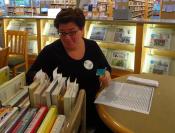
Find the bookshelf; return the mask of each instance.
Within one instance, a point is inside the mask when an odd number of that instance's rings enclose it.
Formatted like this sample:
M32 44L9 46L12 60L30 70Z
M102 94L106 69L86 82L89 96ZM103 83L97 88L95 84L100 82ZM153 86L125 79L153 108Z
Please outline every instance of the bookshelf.
M161 19L175 19L175 10L174 9L175 1L171 0L166 0L168 1L163 0L162 2L161 0L161 11L160 15Z
M154 73L159 74L171 75L175 75L175 71L174 67L175 63L175 46L173 42L174 42L175 32L175 27L174 25L162 24L146 24L144 25L145 33L145 37L143 43L143 51L142 56L143 61L142 61L144 65L142 67L142 72Z

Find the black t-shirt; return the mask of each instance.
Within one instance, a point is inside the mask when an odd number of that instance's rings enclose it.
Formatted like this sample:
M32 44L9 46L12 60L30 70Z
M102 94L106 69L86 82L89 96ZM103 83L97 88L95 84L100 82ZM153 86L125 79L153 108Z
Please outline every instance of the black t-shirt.
M80 86L80 88L82 88L86 90L92 89L93 93L97 91L99 88L99 83L98 76L96 76L96 70L99 68L106 68L110 73L111 69L105 57L96 42L91 40L85 39L84 38L85 44L85 53L83 58L79 60L72 59L66 52L60 39L59 39L44 48L39 54L36 60L27 73L26 77L27 79L27 83L30 84L33 80L33 78L37 71L41 69L45 72L46 72L48 76L52 79L52 75L53 71L57 66L58 68L58 72L62 73L64 75L62 76L70 77L71 81L76 79Z

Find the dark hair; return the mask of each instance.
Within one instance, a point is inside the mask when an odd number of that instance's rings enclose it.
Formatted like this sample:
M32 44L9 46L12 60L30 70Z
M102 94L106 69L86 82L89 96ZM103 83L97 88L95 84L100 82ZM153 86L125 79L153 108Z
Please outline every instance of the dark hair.
M64 8L66 9L62 9L57 15L54 21L54 25L58 30L58 28L60 24L64 24L69 22L73 22L81 29L84 27L85 23L85 17L82 10L79 8L74 8L76 9L70 8Z

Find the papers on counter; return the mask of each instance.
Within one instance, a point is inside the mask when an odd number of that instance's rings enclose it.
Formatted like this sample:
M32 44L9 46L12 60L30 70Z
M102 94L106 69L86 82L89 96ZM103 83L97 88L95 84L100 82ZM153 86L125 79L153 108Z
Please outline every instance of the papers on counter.
M101 92L96 99L95 102L96 103L102 104L118 108L126 110L129 110L147 114L149 114L151 106L153 94L154 92L154 88L152 87L145 86L119 82L111 81L110 85Z
M154 87L158 87L159 86L159 82L155 80L146 79L133 76L128 76L127 81L129 81L137 83L144 85L153 86Z

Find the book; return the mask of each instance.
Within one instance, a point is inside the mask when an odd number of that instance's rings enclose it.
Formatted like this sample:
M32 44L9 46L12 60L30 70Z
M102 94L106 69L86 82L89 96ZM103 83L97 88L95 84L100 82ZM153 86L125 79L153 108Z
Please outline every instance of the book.
M20 102L21 101L26 97L27 97L28 93L28 87L24 87L26 88L22 88L17 91L12 97L3 103L2 102L3 106L18 106L18 105Z
M13 107L12 109L5 117L0 123L0 131L3 132L4 132L4 130L8 125L10 122L10 120L14 118L18 111L18 107Z
M45 80L45 82L44 83L39 85L36 89L33 94L34 100L34 106L37 107L41 106L42 105L41 100L42 93L43 93L48 86L49 85L49 81Z
M165 75L169 74L169 70L171 62L171 59L166 57L153 55L146 55L145 60L143 71L143 72L147 72L159 74L167 74Z
M58 115L52 128L50 132L51 133L60 133L61 130L64 124L66 117L65 119L65 115Z
M42 121L46 115L48 111L48 108L45 106L44 106L40 107L40 108L34 117L33 120L32 120L27 128L24 133L36 133L36 132L40 125Z
M28 109L26 113L22 118L22 119L18 122L16 126L12 131L12 133L23 133L25 131L29 124L31 122L37 111L37 108L29 108L29 111Z
M52 104L51 98L52 100L51 95L52 93L58 84L58 83L60 80L62 76L62 74L58 74L60 75L56 75L55 78L54 80L53 78L53 80L50 84L48 88L45 90L46 98L47 105L49 108ZM54 78L54 74L53 72L53 76Z
M37 87L39 86L40 82L39 80L34 80L29 86L28 90L29 94L30 105L33 107L34 105L34 95L33 94Z
M12 19L9 23L7 27L7 30L20 30L20 27L23 22L23 20L18 20Z
M136 36L136 27L134 26L116 26L115 28L114 37L113 41L116 42L118 42L124 44L135 44Z
M157 28L148 28L146 36L145 45L146 46L150 46L155 48L166 49L170 49L172 37L173 31L171 29Z
M89 29L88 36L89 39L96 40L104 41L105 39L105 38L107 31L107 24L106 26L104 25L99 25L91 24Z
M12 131L20 120L24 115L27 111L28 109L28 107L24 107L26 108L22 108L20 109L18 114L17 115L9 125L4 129L4 133L11 133Z
M122 50L112 50L111 53L110 58L109 56L110 63L113 68L126 69L134 69L134 66L131 64L132 54L134 54L128 51Z
M25 86L25 74L23 71L22 73L18 75L10 80L1 85L0 86L0 99L1 103L5 102L8 98L12 97L18 90L24 86Z
M6 66L0 69L0 85L4 83L9 80L9 68L10 67Z
M59 110L62 108L59 103L59 100L61 96L61 93L62 89L66 88L65 87L66 77L62 77L60 81L56 87L51 94L52 105L56 105Z
M37 54L38 53L38 49L37 40L29 40L28 43L28 53L31 54Z
M50 132L55 121L57 116L57 111L58 113L57 108L56 106L51 106L48 112L40 126L38 130L37 129L37 133L49 133Z
M43 35L47 35L48 36L49 35L54 36L58 36L58 34L57 30L54 26L53 22L48 21L47 23L46 21L44 28Z

